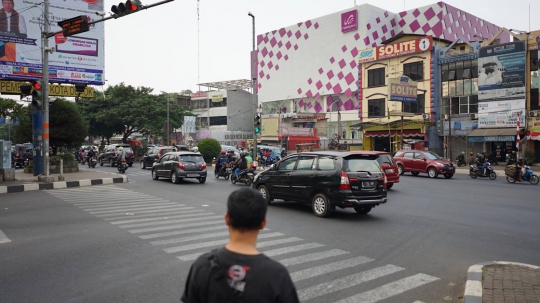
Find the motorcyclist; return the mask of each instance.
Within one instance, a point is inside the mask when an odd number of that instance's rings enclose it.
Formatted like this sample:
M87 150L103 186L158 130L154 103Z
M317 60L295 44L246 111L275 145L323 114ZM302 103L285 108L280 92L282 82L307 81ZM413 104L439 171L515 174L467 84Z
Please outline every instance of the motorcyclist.
M507 165L512 165L516 163L516 153L517 152L513 151L512 152L509 156L508 158Z
M469 154L469 165L474 165L475 161L474 153L471 151Z
M459 154L457 158L458 162L458 164L463 163L464 165L465 161L465 151L462 151L461 154Z
M521 157L516 164L516 172L518 176L519 181L524 181L523 178L523 170L525 166L524 163L524 158Z
M239 160L236 163L237 167L234 172L235 172L236 179L237 178L238 178L240 171L243 170L247 169L248 166L247 165L246 155L243 153L242 153Z
M287 154L285 148L282 148L281 151L281 158L287 157L286 156Z
M478 153L477 156L477 163L476 161L478 172L480 175L484 175L484 167L485 161L486 163L485 157L482 153Z
M33 153L32 155L31 149L26 149L25 153L23 155L24 159L26 159L31 160L33 157Z
M232 149L228 149L227 152L227 156L229 160L229 164L231 162L233 162L237 159L236 158L234 151Z
M121 145L118 150L119 150L119 152L117 156L117 159L118 165L121 165L122 160L126 158L126 153Z
M228 163L229 163L229 159L226 154L226 152L225 150L221 150L220 157L217 159L215 169L215 174L218 174L222 167Z
M193 147L191 151L195 153L199 153L198 147L196 146L194 147Z

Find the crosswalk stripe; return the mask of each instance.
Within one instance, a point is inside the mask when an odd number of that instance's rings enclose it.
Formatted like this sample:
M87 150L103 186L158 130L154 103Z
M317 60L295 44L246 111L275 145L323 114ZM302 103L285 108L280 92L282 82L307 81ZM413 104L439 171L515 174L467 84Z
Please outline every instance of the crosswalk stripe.
M417 301L419 300L412 302L414 303L426 303L422 301Z
M224 225L217 226L213 226L202 228L186 230L184 230L169 232L160 233L145 235L139 236L139 238L144 239L152 239L170 236L185 234L195 233L209 231L216 230L225 229L228 227L223 224Z
M189 209L194 209L194 207L185 207L181 205L176 206L166 207L156 210L138 211L129 216L129 218L135 218L151 216L158 215L161 213L171 214L173 212L172 214L183 211ZM96 215L96 217L102 218L105 220L115 220L120 219L127 218L126 215L117 214L116 212L112 214L106 214Z
M167 248L163 250L168 253L173 253L204 248L220 245L227 244L229 241L228 237L227 239L211 241L208 242L198 243L187 245ZM272 233L262 234L260 234L257 239L274 237L283 236L283 234L276 232Z
M51 192L51 194L56 195L69 195L70 193L77 192L94 193L103 192L107 192L130 191L127 189L123 189L125 188L118 187L115 185L100 185L98 190L94 189L96 188L91 189L87 188L70 188L60 192Z
M270 246L296 242L303 241L303 239L296 237L293 237L289 238L275 240L262 242L257 243L257 248L261 248ZM261 235L260 234L258 238L260 238Z
M345 268L349 268L363 264L373 261L374 260L363 256L352 258L322 265L294 272L290 274L293 281L296 282L317 276L340 270Z
M0 243L7 243L12 241L6 236L4 232L3 233L1 229L0 232Z
M84 202L82 203L78 201L72 202L70 203L73 205L81 207L97 207L115 205L123 205L131 203L154 203L175 202L173 201L163 199L141 198L135 198L137 199L115 200L111 200L107 201L99 200L99 202Z
M125 207L121 209L111 210L97 211L93 211L89 213L91 214L106 214L111 213L126 212L140 211L145 210L160 209L164 207L167 207L176 206L173 204L169 205L161 206L138 207L134 208Z
M227 236L229 235L229 231L224 231L226 232L220 232L216 233L216 232L208 234L197 235L171 239L166 240L162 240L150 242L153 245L159 245L172 244L190 241L195 240L212 238L217 237Z
M133 192L117 191L118 190L110 191L101 191L97 192L83 191L77 191L69 189L68 188L67 192L59 193L52 194L60 198L70 198L75 197L88 200L94 197L109 197L113 196L116 197L133 196L146 195L142 193Z
M278 260L282 265L287 266L295 265L308 262L319 260L331 257L333 257L345 254L349 254L349 252L338 249L334 249L330 250L321 252L313 253L296 257L287 258L287 259Z
M77 205L95 205L113 203L121 203L137 201L171 201L164 199L147 196L140 196L136 197L134 196L132 197L124 197L120 198L112 197L94 198L90 200L83 201L79 199L70 203Z
M177 223L189 222L205 220L208 218L216 218L216 215L212 213L204 212L206 213L187 214L182 217L184 218L179 219L167 220L152 222L137 223L133 224L122 225L118 225L119 227L124 228L131 228L147 226L158 225ZM219 215L218 218L222 218L222 215Z
M392 282L376 288L344 299L336 302L337 303L357 303L355 302L372 303L377 302L391 297L412 289L434 281L439 280L439 278L434 277L424 274L420 273L415 275Z
M298 290L298 296L301 301L309 300L321 296L341 290L388 275L400 271L404 270L404 268L392 265L387 265L342 277L337 279L309 287L304 289Z
M148 228L141 229L129 230L130 233L141 233L148 232L161 231L175 229L187 227L199 226L203 225L214 224L224 224L224 220L214 220L216 221L196 222L197 223L183 224L173 225L160 227ZM216 216L216 219L220 218L223 219L223 216Z
M78 206L82 209L86 211L94 211L107 210L122 209L132 207L154 206L164 206L177 205L177 203L175 202L164 202L160 203L146 202L138 202L134 203L131 203L112 206L112 205L107 206L93 207L84 207Z
M308 244L303 244L292 246L276 249L267 251L263 251L264 254L270 257L289 253L304 250L321 247L325 246L325 245L317 243L306 243Z
M139 222L155 221L160 220L177 218L181 218L186 214L196 213L200 213L205 212L204 210L194 209L193 210L189 210L183 211L181 215L165 215L157 217L147 218L134 219L110 222L111 224L116 225L121 224L125 224Z

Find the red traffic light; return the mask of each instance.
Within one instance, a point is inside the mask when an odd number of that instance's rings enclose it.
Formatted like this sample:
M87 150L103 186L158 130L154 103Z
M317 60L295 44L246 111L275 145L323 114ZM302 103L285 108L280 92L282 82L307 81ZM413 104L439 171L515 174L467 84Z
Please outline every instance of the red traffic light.
M138 7L135 5L129 0L128 0L125 5L128 11L133 12L137 11Z
M41 85L40 85L39 81L35 81L35 80L31 82L34 89L35 90L39 90L41 89Z

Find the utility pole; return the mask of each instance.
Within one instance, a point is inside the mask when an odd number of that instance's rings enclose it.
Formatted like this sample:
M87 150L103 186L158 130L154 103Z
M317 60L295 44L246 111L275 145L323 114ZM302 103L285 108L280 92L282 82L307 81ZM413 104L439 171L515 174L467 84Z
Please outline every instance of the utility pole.
M169 113L169 99L170 95L168 92L167 97L167 128L166 126L167 134L167 146L170 146L170 130Z
M42 50L43 54L42 77L43 123L43 169L45 173L45 180L41 180L49 182L53 181L49 176L49 151L50 153L49 144L50 133L49 130L49 104L48 100L49 90L49 66L48 57L50 50L48 46L49 32L50 31L49 24L49 0L44 0L44 24L42 35Z
M447 144L447 148L449 153L449 159L447 160L451 161L453 160L452 153L452 139L451 120L452 110L451 106L449 110L448 121L448 126L449 132Z
M252 19L252 56L252 65L251 69L252 79L252 83L253 105L253 121L257 113L257 103L255 91L256 91L256 85L257 77L255 71L256 62L255 43L255 17L250 11L248 14ZM253 132L253 154L255 158L254 160L257 161L257 133L254 125Z

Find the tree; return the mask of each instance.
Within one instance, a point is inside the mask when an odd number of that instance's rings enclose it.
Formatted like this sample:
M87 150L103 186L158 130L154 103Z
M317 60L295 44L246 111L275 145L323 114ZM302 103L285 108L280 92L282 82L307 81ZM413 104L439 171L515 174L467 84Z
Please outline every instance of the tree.
M219 156L221 149L221 145L216 139L210 138L206 138L198 142L197 146L205 161L208 162L212 162L212 159Z
M87 129L82 117L75 103L59 98L50 107L49 119L50 129L50 135L49 144L55 154L58 147L76 147L82 143L87 135ZM15 128L15 137L17 141L24 142L32 142L31 106L25 107L28 120Z
M92 136L99 137L103 140L107 139L107 142L115 133L123 133L124 127L120 120L116 119L97 119L100 113L108 108L109 104L103 93L96 91L93 98L85 98L79 99L78 104L84 119L88 126L88 134Z
M19 104L14 100L12 99L8 99L0 98L0 117L7 117L11 118L12 121L16 119L17 119L22 122L23 122L23 120L27 118L26 113L24 109L26 105L20 104Z

